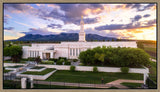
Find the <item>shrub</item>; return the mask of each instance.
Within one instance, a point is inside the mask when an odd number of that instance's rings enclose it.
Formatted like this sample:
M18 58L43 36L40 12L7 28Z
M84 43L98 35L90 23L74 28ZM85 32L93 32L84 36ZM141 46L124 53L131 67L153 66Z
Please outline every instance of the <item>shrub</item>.
M28 61L35 61L35 58L33 57L28 57Z
M129 68L127 67L121 67L121 72L124 73L128 73L129 72Z
M62 65L63 61L64 62L66 61L63 59L61 59L57 61L56 64L58 65Z
M75 66L70 66L70 71L73 71L71 72L75 71Z
M21 61L28 61L28 59L22 58Z
M61 59L67 60L67 58L65 57L59 57L59 61Z
M54 64L54 61L43 61L40 63L45 64Z
M58 60L59 59L51 58L48 60L51 61L57 62Z
M66 60L64 64L67 65L71 65L71 62L70 62Z
M93 67L93 72L98 72L98 68L97 67Z
M73 62L77 62L79 60L77 59L73 59Z

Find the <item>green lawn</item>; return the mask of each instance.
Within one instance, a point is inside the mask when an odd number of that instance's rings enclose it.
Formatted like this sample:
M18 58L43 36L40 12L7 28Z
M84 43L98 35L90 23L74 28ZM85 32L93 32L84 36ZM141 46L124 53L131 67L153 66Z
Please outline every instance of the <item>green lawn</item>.
M40 72L26 71L28 72L21 73L23 74L36 75L44 75L48 73L53 71L54 70L56 69L54 68L48 68Z
M130 88L139 88L137 87L141 88L142 83L132 83L125 82L121 83L121 84Z
M52 81L63 82L78 83L88 83L97 84L101 84L101 80L102 76L104 78L104 82L106 83L119 79L126 79L139 80L143 80L143 75L141 74L135 74L131 73L127 74L117 73L110 73L100 72L96 73L92 72L82 72L80 71L72 72L65 70L59 70L57 71L48 78L47 77L46 81Z
M157 63L156 62L152 62L151 60L150 64L151 68L150 66L149 71L150 72L149 76L153 81L157 83L157 76L156 78L157 74Z
M30 69L40 69L45 68L40 66L36 66Z
M3 73L7 73L13 70L3 70Z
M23 67L23 65L17 65L13 66L8 66L5 68L16 68Z

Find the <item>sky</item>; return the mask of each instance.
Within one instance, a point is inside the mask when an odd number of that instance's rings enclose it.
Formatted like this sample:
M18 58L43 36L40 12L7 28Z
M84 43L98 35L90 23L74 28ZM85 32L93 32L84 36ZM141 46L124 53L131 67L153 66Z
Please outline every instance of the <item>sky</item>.
M152 3L144 3L116 4L63 4L10 4L5 3L3 7L4 7L3 19L4 27L3 26L4 32L4 40L8 40L17 39L28 34L36 34L47 35L65 33L79 33L80 29L80 24L81 16L83 16L84 23L84 30L86 34L96 34L107 37L113 37L121 39L127 39L148 40L156 40L156 4Z

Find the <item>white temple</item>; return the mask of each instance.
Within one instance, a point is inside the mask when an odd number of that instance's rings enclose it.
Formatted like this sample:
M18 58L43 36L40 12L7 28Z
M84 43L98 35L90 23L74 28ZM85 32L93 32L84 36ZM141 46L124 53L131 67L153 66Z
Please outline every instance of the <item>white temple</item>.
M137 46L136 41L120 41L110 42L112 41L108 42L88 42L85 40L85 36L84 27L83 17L81 17L79 37L79 41L77 42L69 42L53 43L32 43L31 46L23 46L23 57L21 58L35 57L40 56L41 59L57 58L61 57L65 57L69 59L78 59L79 54L81 51L85 51L85 50L94 48L98 46L103 47L101 46L105 46L108 47L106 46L119 47L117 46L124 47L128 47L137 48Z

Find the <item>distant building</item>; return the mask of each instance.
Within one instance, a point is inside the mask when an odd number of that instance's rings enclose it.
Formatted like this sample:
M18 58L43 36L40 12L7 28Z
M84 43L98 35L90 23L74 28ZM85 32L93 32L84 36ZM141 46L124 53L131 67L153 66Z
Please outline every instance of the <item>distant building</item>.
M85 50L94 48L98 46L103 47L101 46L105 46L108 47L106 46L119 47L117 46L124 47L128 47L137 48L137 46L136 41L123 41L107 42L86 42L85 37L84 26L83 17L81 17L81 21L80 24L81 24L80 28L79 37L79 41L77 42L69 42L53 43L34 43L30 46L23 46L23 58L34 57L40 56L41 59L57 58L61 57L65 57L69 59L77 59L81 51L85 51Z

